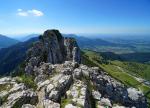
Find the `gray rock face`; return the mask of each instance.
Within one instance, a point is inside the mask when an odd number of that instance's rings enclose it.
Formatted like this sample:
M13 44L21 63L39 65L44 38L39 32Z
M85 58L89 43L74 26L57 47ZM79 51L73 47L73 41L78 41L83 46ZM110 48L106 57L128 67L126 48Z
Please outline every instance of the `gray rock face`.
M112 107L110 100L106 98L102 98L99 102L100 105Z
M23 90L27 89L25 85L23 83L17 84L18 83L14 84L14 86L10 89L8 93L12 93Z
M21 108L37 108L33 105L29 104L24 104L24 106L23 104Z
M31 49L29 49L28 54L28 59L27 57L28 64L27 62L25 70L27 72L25 73L32 74L33 70L34 70L35 66L39 66L39 63L44 62L53 63L51 64L61 63L67 60L80 63L81 62L80 51L80 50L75 40L76 39L70 38L65 38L60 34L58 30L48 30L44 32L45 33L38 38L40 38L39 42L35 43Z
M133 88L127 88L122 84L117 81L104 72L99 70L96 66L91 68L84 65L75 63L75 62L70 61L66 61L62 64L54 64L56 65L49 63L41 63L37 68L36 66L35 72L34 72L36 76L34 81L37 85L37 89L38 90L34 91L26 87L25 84L21 83L18 84L15 80L15 78L7 78L7 77L0 79L0 85L3 84L9 85L7 86L12 88L10 88L2 91L0 91L0 103L2 108L10 108L14 106L19 105L20 108L29 107L34 108L34 106L38 108L59 108L63 106L65 108L71 107L74 108L93 108L92 104L97 103L95 104L97 108L110 107L115 108L119 107L124 108L127 107L146 108L147 106L146 98L144 97L143 93ZM39 79L37 82L36 78L40 76L44 76L44 78ZM2 101L4 97L6 98L6 102ZM10 84L12 85L10 87L9 84ZM118 105L119 102L119 106Z
M73 85L70 89L70 90L67 91L67 94L68 100L73 101L71 102L75 104L75 106L74 106L71 104L66 105L65 107L68 108L69 106L73 108L76 107L80 107L78 108L82 107L87 108L91 108L91 106L89 100L89 96L87 88L87 85L83 82L79 80L76 80Z
M15 82L13 78L9 77L4 77L0 79L0 85L9 83L14 84Z
M44 100L43 104L43 108L60 108L60 104L47 99L45 100Z
M73 79L72 76L68 75L64 75L66 76L62 76L57 83L57 81L56 80L57 84L58 85L51 85L47 86L47 94L50 100L53 100L55 102L59 102L62 94L64 94L68 88L69 88L71 84Z
M64 44L63 46L64 39L60 33L58 32L60 31L54 30L48 30L44 32L43 36L41 36L41 39L45 49L45 53L48 55L44 55L48 57L47 58L46 62L53 63L51 64L61 63L63 61L64 57Z
M33 72L36 67L39 63L40 61L39 57L31 57L27 63L25 68L25 72L30 75L34 75L34 73Z
M33 71L32 71L36 77L35 80L36 83L45 81L45 78L46 80L48 76L49 76L54 70L55 72L54 67L52 67L50 63L41 63L39 67L37 68L36 66Z
M21 107L21 105L28 103L34 104L33 105L37 103L38 99L37 94L31 90L26 90L24 91L19 91L15 93L9 95L7 99L7 102L3 104L5 105L2 106L2 108L4 107L5 108L10 108L14 107L18 106L16 107Z
M93 89L92 94L94 99L99 100L101 99L101 95L98 91L94 91Z
M143 95L141 91L138 91L134 88L129 88L127 89L128 93L128 97L132 100L136 101L140 98L138 97L142 97L142 95Z
M73 60L73 62L76 62L80 63L81 62L80 51L79 47L78 47L77 43L74 38L65 38L64 45L65 45L67 54L66 59L69 60Z
M82 77L82 70L77 68L78 69L75 69L73 74L74 78L79 79L83 78Z
M102 95L103 96L104 96L108 98L109 100L110 98L110 102L115 102L122 103L120 104L130 107L136 106L134 107L138 108L146 108L147 104L146 106L146 100L144 96L141 92L137 90L132 88L128 88L128 89L125 87L120 83L109 76L107 75L103 72L102 71L100 72L93 71L90 76L91 76L91 80L93 81L95 85L99 92L100 91Z
M71 104L69 104L64 107L66 108L77 108L77 107Z

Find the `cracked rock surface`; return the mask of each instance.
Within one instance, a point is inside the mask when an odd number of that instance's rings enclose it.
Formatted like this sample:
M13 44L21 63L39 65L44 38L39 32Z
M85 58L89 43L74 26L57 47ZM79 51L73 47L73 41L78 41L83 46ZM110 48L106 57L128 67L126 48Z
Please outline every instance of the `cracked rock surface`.
M90 68L85 65L80 64L79 63L77 68L72 61L66 61L65 63L61 64L48 64L49 66L54 68L49 68L52 70L47 70L47 72L41 74L47 74L45 73L50 72L49 76L44 80L39 81L37 84L37 89L35 90L30 89L26 87L23 83L19 83L14 79L16 78L7 78L7 77L0 79L0 85L7 85L11 84L11 86L8 86L8 89L0 91L0 97L1 99L5 97L5 101L1 102L1 108L12 108L16 106L19 108L74 108L94 108L111 107L127 107L146 108L146 100L142 93L142 92L139 91L133 88L127 88L123 85L114 79L112 78L104 72L100 70L96 67L92 67ZM47 67L47 63L43 63L42 66L37 67L40 68L44 68L43 65ZM68 71L67 73L66 75L66 71Z

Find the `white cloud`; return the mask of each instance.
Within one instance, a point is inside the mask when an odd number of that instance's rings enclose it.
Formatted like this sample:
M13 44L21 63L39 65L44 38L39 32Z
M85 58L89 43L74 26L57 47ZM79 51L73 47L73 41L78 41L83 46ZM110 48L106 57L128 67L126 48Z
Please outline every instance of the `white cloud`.
M45 14L43 12L35 9L24 11L21 9L17 9L18 12L16 13L20 16L35 16L40 17L38 16L43 16Z
M28 16L28 13L26 12L18 12L18 15L21 16Z
M29 13L35 16L43 16L44 15L43 12L42 12L38 10L32 9L34 10L28 10L28 14Z
M16 10L19 12L20 12L23 10L21 9Z

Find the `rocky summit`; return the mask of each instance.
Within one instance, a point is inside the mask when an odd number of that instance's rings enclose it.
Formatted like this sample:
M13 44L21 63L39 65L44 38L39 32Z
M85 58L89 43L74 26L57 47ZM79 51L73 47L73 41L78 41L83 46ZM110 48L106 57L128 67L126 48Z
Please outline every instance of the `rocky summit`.
M142 92L134 88L127 88L121 83L117 81L110 76L108 74L97 67L89 67L82 64L80 49L77 44L76 40L72 38L65 38L60 34L58 30L46 30L43 35L39 36L39 41L33 44L33 46L29 49L27 53L27 57L25 61L24 74L25 77L18 77L20 76L12 77L4 77L0 79L0 108L132 108L147 108L147 102ZM28 86L28 82L30 84L34 82L35 86ZM33 79L29 82L29 80L24 80L28 78L32 78Z

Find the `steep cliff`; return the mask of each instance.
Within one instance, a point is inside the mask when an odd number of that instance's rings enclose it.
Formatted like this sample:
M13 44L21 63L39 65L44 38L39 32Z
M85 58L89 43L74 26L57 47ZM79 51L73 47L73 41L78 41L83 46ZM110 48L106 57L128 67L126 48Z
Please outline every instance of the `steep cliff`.
M81 62L81 59L80 50L74 38L65 38L60 34L58 30L48 30L44 32L44 34L39 37L39 41L35 43L34 44L32 48L28 50L27 64L25 69L26 73L31 74L33 72L34 68L34 67L39 66L40 63L43 62L55 64L59 63L63 63L65 61L71 61L79 63Z

